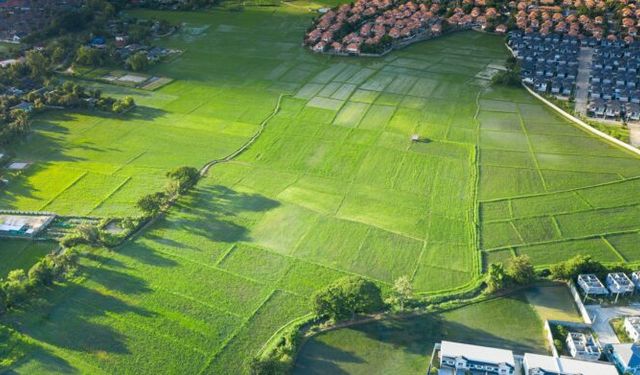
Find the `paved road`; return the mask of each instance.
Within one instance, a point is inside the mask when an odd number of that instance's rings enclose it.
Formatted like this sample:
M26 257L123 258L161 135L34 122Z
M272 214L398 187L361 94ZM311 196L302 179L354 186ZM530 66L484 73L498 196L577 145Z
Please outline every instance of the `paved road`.
M581 47L578 58L579 66L576 82L575 107L576 112L583 115L586 115L588 106L588 96L589 80L591 69L591 65L593 57L593 48Z
M619 317L634 315L640 315L640 306L625 306L603 307L599 305L585 305L588 312L594 321L592 328L596 333L601 344L617 344L619 341L615 333L609 324L609 320Z

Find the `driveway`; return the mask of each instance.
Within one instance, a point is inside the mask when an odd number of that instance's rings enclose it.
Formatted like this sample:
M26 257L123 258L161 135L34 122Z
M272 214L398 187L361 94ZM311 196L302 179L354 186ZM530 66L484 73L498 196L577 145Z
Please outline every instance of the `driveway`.
M622 306L602 307L599 305L584 305L593 320L593 324L592 328L596 333L601 344L617 344L619 341L615 333L609 324L609 321L615 318L632 315L640 315L640 306Z
M576 79L575 106L576 112L583 115L587 115L588 100L589 79L591 70L591 65L593 57L593 49L584 47L581 49L578 57L579 65L578 73Z

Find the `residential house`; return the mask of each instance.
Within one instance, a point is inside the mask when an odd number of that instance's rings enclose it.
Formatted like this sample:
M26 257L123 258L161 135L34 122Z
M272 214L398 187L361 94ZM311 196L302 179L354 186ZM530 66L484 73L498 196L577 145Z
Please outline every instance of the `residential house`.
M586 295L608 295L609 292L602 282L598 278L595 274L580 274L577 280L580 287Z
M573 358L586 361L597 361L601 356L601 351L599 346L596 342L592 335L578 332L570 332L567 336L566 343Z
M625 317L624 322L624 328L628 336L636 342L640 342L640 316L628 316L630 317Z
M453 374L469 372L486 374L487 375L513 375L515 371L515 363L512 351L508 350L494 348L460 343L447 341L442 341L439 354L441 371L448 370ZM446 372L441 373L446 374Z
M627 275L621 272L617 272L615 273L608 273L606 280L608 289L610 290L612 294L633 294L635 287L631 280Z

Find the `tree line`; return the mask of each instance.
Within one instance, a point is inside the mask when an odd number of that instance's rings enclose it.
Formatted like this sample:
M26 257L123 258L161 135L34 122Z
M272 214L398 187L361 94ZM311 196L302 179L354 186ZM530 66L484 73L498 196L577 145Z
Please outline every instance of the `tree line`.
M0 314L18 306L41 293L42 290L52 285L56 282L63 281L73 274L76 270L78 254L75 250L69 249L58 254L51 253L36 263L26 272L21 269L11 271L5 279L0 279Z

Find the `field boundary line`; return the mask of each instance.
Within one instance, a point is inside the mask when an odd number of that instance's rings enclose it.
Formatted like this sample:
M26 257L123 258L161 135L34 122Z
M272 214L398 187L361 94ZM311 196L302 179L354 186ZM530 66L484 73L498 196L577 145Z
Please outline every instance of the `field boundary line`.
M507 249L511 247L524 248L529 248L534 246L543 245L548 245L567 242L579 240L585 240L599 238L603 236L607 236L625 234L637 233L640 231L637 227L636 229L631 229L601 233L587 234L589 235L564 238L557 240L544 241L534 242L530 242L519 244L510 244L503 246L495 247L487 249L483 249L481 250L489 252L502 250Z
M563 190L559 190L551 192L537 193L507 197L482 200L480 200L480 203L485 203L498 202L506 200L510 200L528 198L558 194L559 193L572 192L605 186L616 184L619 184L640 179L640 176L635 176L623 180L611 181L598 184L590 185L582 187Z
M65 192L76 184L82 179L90 172L86 171L85 171L62 190L55 195L46 202L40 207L39 211L42 211L60 196Z
M574 214L581 214L585 213L605 210L618 209L630 208L640 206L640 202L638 203L632 203L618 206L602 207L595 207L591 206L588 208L581 209L577 209L572 211L559 211L551 213L541 214L525 215L503 219L498 219L488 220L483 223L487 224L502 223L513 221L515 220L532 219L541 218L553 216L564 216Z
M563 232L557 219L555 215L550 215L550 218L552 222L555 229L561 238L564 236Z
M605 133L592 127L583 121L568 113L546 99L534 91L523 83L522 85L529 93L555 111L578 126L587 131L607 141L612 144L624 149L639 156L640 156L640 150Z
M89 214L93 213L96 210L105 202L111 197L115 194L131 180L132 178L133 177L129 176L127 178L114 189L110 192L99 202L89 211Z
M601 239L610 249L612 251L620 258L622 262L629 263L631 263L617 250L618 249L605 238L607 237L603 235L599 237L601 238Z
M523 117L518 104L516 104L516 111L519 121L521 129L525 136L527 140L528 147L530 155L534 163L537 172L542 183L543 188L546 192L550 191L548 185L545 179L539 164L534 147L533 148L533 143L527 131Z
M221 254L215 262L214 265L217 267L231 254L236 247L237 245L237 243L233 243L222 255Z
M228 162L234 159L248 149L260 136L266 128L267 123L280 111L282 100L285 97L289 97L293 94L280 94L277 100L275 107L271 113L260 123L258 131L246 142L239 148L230 154L220 159L213 160L206 163L200 170L200 175L202 176L206 175L211 168L216 165L222 163Z
M211 355L197 374L204 374L206 370L210 367L213 362L238 335L242 329L246 327L247 325L260 309L265 306L267 302L272 299L278 289L274 287L267 296L257 307L234 331L231 335L229 335Z
M481 154L480 150L481 132L481 121L478 119L481 112L481 106L480 101L484 89L479 89L475 99L476 110L474 114L473 119L476 125L476 135L475 143L473 147L473 184L472 188L473 200L473 217L472 215L473 224L472 239L474 248L473 255L475 261L474 272L479 277L483 271L483 257L481 253L481 218L479 193L481 178Z

